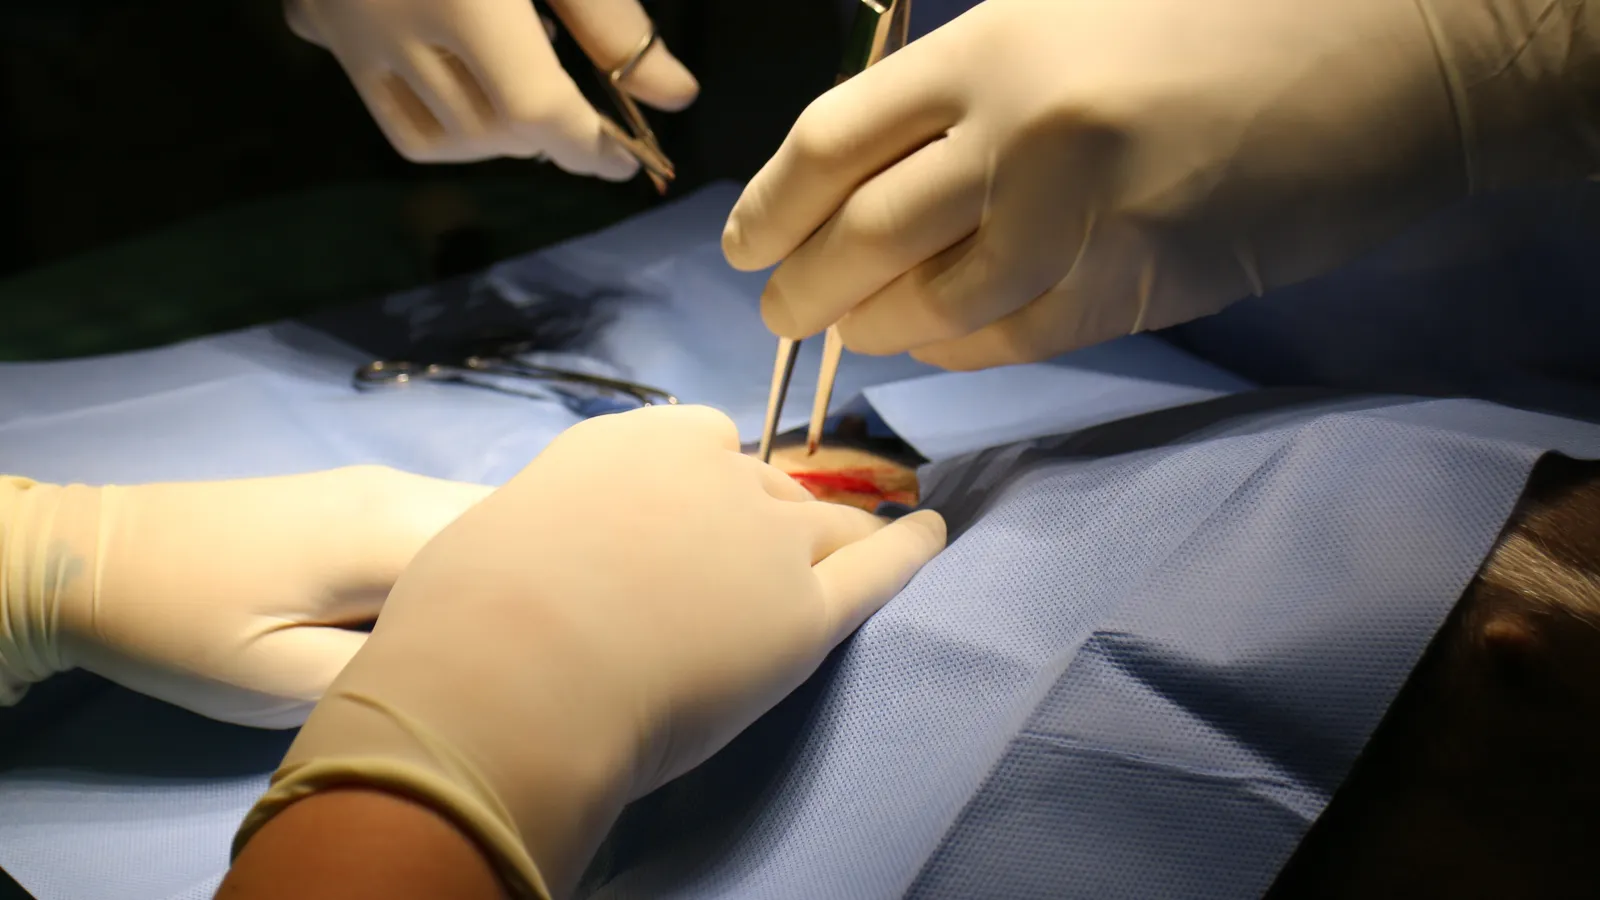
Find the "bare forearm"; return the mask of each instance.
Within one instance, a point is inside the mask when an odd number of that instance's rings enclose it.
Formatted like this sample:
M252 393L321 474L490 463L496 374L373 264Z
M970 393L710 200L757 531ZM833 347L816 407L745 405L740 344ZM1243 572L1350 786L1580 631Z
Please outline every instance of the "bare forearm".
M354 788L319 792L291 805L261 828L240 853L217 895L220 900L364 900L451 897L460 900L504 900L508 896L487 859L464 833L429 808L392 794L372 789Z

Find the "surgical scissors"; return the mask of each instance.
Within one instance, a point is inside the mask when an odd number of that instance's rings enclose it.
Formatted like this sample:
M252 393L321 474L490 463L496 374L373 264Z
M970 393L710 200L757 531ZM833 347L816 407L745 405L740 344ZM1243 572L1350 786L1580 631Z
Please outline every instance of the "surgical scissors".
M600 116L600 121L606 133L636 159L660 194L665 194L669 184L675 177L675 167L663 152L655 135L635 101L621 87L621 82L629 76L660 38L652 22L649 30L626 59L612 70L604 70L595 64L594 69L602 86L626 127L626 131L605 115ZM558 19L548 13L542 4L535 3L534 7L549 39L554 43L558 34Z
M630 133L625 135L609 118L601 117L609 135L637 159L659 194L665 194L669 184L675 177L675 168L663 152L655 135L635 101L621 88L621 83L637 66L659 39L654 24L628 58L620 65L609 71L596 69L604 88Z
M621 82L629 76L660 39L652 22L649 30L626 59L613 69L606 70L594 65L595 72L627 131L605 116L599 116L602 126L608 135L636 159L660 194L665 194L669 184L675 177L675 167L663 152L653 131L633 98L622 89ZM557 19L546 12L542 5L534 4L550 41L555 41L557 34Z
M358 390L403 386L418 380L471 385L526 396L518 391L508 390L496 379L509 378L549 384L560 386L580 386L614 397L624 397L632 401L631 406L676 405L679 399L665 391L635 382L518 361L512 352L494 356L466 355L448 363L395 360L376 360L359 367L354 374L354 383Z
M857 14L847 39L847 50L835 83L839 85L907 44L911 0L859 0ZM807 453L814 454L819 446L844 348L837 326L829 326L825 332L821 366L807 433ZM762 462L769 462L780 419L801 343L798 339L780 338L770 390L765 422L758 453Z

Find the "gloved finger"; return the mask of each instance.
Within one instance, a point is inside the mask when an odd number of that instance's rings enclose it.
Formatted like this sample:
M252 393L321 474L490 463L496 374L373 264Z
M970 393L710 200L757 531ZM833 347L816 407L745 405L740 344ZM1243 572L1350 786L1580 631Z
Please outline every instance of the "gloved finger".
M502 156L513 155L499 147L497 143L487 138L472 140L461 139L452 136L434 143L427 154L427 162L438 164L457 164L481 161Z
M558 60L535 8L529 3L510 16L463 16L451 34L438 36L446 49L462 60L517 139L517 155L544 155L567 172L623 181L637 173L639 164L622 146L607 135L598 113L591 107Z
M852 506L815 501L794 506L794 514L800 516L813 531L812 557L811 562L815 565L841 549L865 539L884 527L889 521Z
M364 645L368 637L366 633L340 628L308 625L291 627L266 634L238 652L232 670L226 674L227 680L246 690L277 699L276 703L264 703L254 709L237 709L228 714L228 720L257 727L290 727L302 723L311 708Z
M893 354L963 337L1018 311L1068 278L1080 261L1094 231L1096 210L1102 208L1108 159L1114 154L1096 131L1069 124L1019 138L1005 159L988 162L985 222L977 233L901 276L864 301L839 323L841 336L881 354Z
M468 510L494 492L490 486L434 478L396 470L383 470L380 475L383 480L379 488L384 498L365 510L378 521L363 517L355 519L363 534L371 538L364 542L376 552L372 559L373 568L369 576L384 593L423 547ZM358 609L360 619L375 616L384 598L381 594L374 602ZM340 618L341 623L353 620L347 615Z
M427 45L409 44L404 48L395 62L396 74L403 78L441 126L450 140L461 142L479 142L496 117L493 105L464 64L452 54Z
M277 730L299 727L304 723L319 696L288 696L199 680L185 673L150 667L106 667L91 661L81 667L86 671L93 672L128 689L215 720L241 726Z
M828 607L828 619L833 627L830 647L848 636L903 588L915 574L944 548L947 538L945 522L937 512L923 509L896 520L858 541L841 547L813 566Z
M910 354L919 361L953 371L967 371L1048 360L1052 357L1125 336L1150 326L1145 320L1160 276L1151 264L1130 271L1125 264L1126 259L1152 259L1146 254L1119 253L1116 247L1107 248L1107 232L1102 229L1093 233L1083 246L1083 260L1056 286L1018 310L970 334L916 348Z
M294 625L266 634L241 647L192 655L193 664L180 667L153 665L121 656L93 643L77 650L73 657L80 667L137 692L220 721L257 728L280 729L300 726L327 688L365 643L365 633L330 627Z
M802 114L778 150L747 185L729 217L722 237L723 252L733 267L751 272L773 265L792 252L840 207L863 182L944 133L958 120L960 94L926 62L921 42L903 49L816 99Z
M650 436L655 440L687 439L699 445L714 447L740 454L740 439L736 423L724 412L711 406L688 404L644 406L610 417L619 424L646 424L657 431ZM606 423L603 418L588 420L595 423Z
M284 4L285 20L292 33L310 43L328 49L328 44L320 29L304 7L302 0L289 0Z
M435 147L444 137L443 127L428 108L404 80L389 73L350 73L350 79L381 132L400 155L411 162L428 162Z
M839 321L856 306L895 279L978 230L983 210L986 189L981 168L955 137L935 140L866 182L846 200L838 212L780 264L762 294L762 316L768 328L781 337L805 339ZM858 335L866 340L852 343L852 333L841 332L851 350L870 354L877 352L870 329Z
M627 63L654 27L637 0L550 0L550 6L566 25L584 52L602 72L608 73ZM667 111L678 111L693 103L700 87L687 68L671 54L658 38L618 86L623 90L648 105Z
M1026 305L1039 292L1027 283L1009 248L994 242L981 233L968 237L898 277L854 308L838 323L840 334L850 348L881 355L901 353L933 343L964 337Z
M459 141L454 149L461 157L461 161L472 161L501 156L528 158L537 154L524 146L498 110L488 91L468 64L452 53L439 49L440 56L456 83L460 85L482 128L479 134L469 141Z
M816 498L804 486L777 467L741 452L742 465L750 469L754 478L771 497L786 502L813 502Z
M329 50L342 67L383 135L402 157L414 162L430 162L437 153L445 133L445 127L407 79L393 69L394 60L373 56L357 41L352 43L348 27L341 32L336 23L323 23L328 11L303 0L293 0L284 7L290 28L300 36Z
M424 62L419 66L403 61L397 74L409 87L411 95L427 109L428 118L438 127L426 153L429 161L443 162L451 146L471 137L480 129L474 128L470 114L464 115L456 102L461 99L459 89L452 89L447 80L429 78L440 74L436 67ZM426 75L420 72L419 68L436 70Z
M1101 316L1097 323L1092 306L1127 308L1124 304L1090 304L1062 292L1051 292L1018 311L972 333L955 339L935 342L909 352L915 360L951 371L972 371L1002 366L1045 361L1058 355L1128 334L1129 330L1114 331L1103 327L1107 317Z

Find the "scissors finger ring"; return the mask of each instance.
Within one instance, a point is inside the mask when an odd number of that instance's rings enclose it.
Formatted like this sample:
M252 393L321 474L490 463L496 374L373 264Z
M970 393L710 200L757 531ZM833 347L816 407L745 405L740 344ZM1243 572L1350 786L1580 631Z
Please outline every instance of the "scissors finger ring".
M620 65L607 72L608 79L614 84L618 84L629 76L648 52L658 41L658 33L652 23L646 34L627 59Z

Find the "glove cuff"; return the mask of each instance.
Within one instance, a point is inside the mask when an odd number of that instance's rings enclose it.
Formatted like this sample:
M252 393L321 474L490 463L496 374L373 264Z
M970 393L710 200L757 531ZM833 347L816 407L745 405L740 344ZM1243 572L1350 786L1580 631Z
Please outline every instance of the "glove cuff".
M0 705L13 705L25 694L27 686L72 667L61 646L62 605L67 595L92 595L98 574L97 557L100 490L79 485L61 487L8 476L0 479Z
M314 752L303 762L287 763L274 774L271 786L248 813L234 839L230 855L236 859L246 844L267 822L294 802L328 788L359 786L377 788L412 799L444 816L471 838L488 857L505 887L519 900L551 900L550 891L513 818L475 765L419 722L379 700L345 692L337 695L337 701L351 702L381 717L403 734L402 745L355 754L318 756Z

